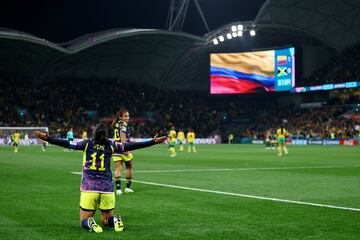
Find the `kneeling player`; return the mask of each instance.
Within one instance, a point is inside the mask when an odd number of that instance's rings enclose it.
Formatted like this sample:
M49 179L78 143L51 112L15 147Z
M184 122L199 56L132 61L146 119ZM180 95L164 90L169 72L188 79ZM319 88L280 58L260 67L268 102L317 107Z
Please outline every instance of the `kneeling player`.
M76 143L70 142L67 140L52 138L48 136L48 133L36 131L34 133L37 137L52 144L71 149L83 151L83 163L80 202L80 223L83 228L99 233L103 231L101 226L96 223L93 217L98 208L101 212L101 220L103 225L113 226L115 231L119 232L123 230L124 226L119 215L114 215L115 203L115 195L112 180L112 173L110 165L111 159L113 153L121 153L137 149L148 147L166 140L166 137L155 137L153 140L139 143L117 143L112 141L107 138L107 127L103 122L96 126L94 133L94 139L89 139Z

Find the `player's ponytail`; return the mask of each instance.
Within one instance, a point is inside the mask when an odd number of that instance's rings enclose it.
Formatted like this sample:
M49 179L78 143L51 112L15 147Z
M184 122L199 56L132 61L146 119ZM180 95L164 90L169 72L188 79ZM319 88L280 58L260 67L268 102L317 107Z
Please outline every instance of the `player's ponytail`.
M111 123L112 128L114 128L117 121L118 121L119 117L119 112L117 112L114 117L112 121L112 125Z
M281 124L280 129L281 127L281 134L285 133L284 132L284 128Z

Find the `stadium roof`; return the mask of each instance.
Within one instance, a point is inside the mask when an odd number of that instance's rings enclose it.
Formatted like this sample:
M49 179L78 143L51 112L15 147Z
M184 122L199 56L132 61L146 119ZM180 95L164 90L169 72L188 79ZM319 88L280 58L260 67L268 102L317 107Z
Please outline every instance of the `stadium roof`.
M341 50L356 43L360 38L360 0L305 0L267 0L261 8L254 22L256 24L268 25L270 27L277 27L286 30L284 31L293 29L298 31L302 31L319 39L333 48L339 50Z
M360 1L356 0L345 0L341 1L335 0L267 0L263 4L254 20L242 22L232 22L212 31L204 36L210 41L222 34L233 25L243 24L246 30L255 29L257 33L262 33L258 35L270 45L282 44L287 42L294 45L303 43L326 46L331 49L339 52L345 48L353 45L360 40L360 18L357 17L360 15Z
M28 78L32 80L43 81L65 78L82 79L120 79L126 83L143 83L161 86L169 82L174 66L181 66L181 62L187 63L188 59L182 59L189 54L190 49L196 48L197 45L203 45L204 40L200 37L188 34L148 29L115 29L88 35L79 38L65 44L56 44L19 31L4 29L0 29L0 74L9 78L16 77Z
M120 79L127 83L142 83L151 84L161 87L187 88L208 87L208 54L213 51L217 51L212 44L212 38L225 29L229 28L233 23L229 23L202 36L181 32L170 32L165 30L149 29L113 29L85 35L66 43L58 44L37 37L27 33L9 29L0 29L0 75L11 77L21 77L39 81L66 78L79 78L92 79L103 78ZM258 33L255 38L246 40L242 42L244 48L260 48L305 43L323 45L338 51L360 40L360 19L356 17L360 14L360 2L356 0L346 0L342 1L330 0L266 0L254 20L238 22L251 27L255 27ZM231 43L241 49L240 42L235 40Z

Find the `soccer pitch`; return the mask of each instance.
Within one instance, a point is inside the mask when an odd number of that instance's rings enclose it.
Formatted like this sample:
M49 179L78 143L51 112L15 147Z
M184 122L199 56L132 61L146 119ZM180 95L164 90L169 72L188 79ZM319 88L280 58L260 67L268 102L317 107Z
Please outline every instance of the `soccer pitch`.
M79 193L82 152L64 152L61 147L51 146L44 153L39 146L21 147L15 155L10 147L0 147L0 177L1 185L0 212L0 239L137 239L255 239L324 239L329 240L360 239L360 148L339 146L289 146L289 155L280 158L275 150L265 150L263 146L247 145L197 145L198 153L179 152L177 157L170 159L166 145L135 151L133 194L117 197L117 212L121 213L125 226L124 232L116 233L110 228L104 228L104 232L100 234L90 233L79 226ZM100 223L99 213L94 218Z

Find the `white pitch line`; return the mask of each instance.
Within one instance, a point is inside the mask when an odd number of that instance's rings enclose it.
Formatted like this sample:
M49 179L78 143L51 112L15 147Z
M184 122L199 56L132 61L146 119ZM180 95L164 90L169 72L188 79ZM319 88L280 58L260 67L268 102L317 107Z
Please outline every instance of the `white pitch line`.
M260 168L228 168L210 169L212 168L206 169L192 169L166 170L140 170L134 171L132 172L143 173L161 173L182 172L203 172L224 171L247 171L268 170L286 170L307 169L327 169L348 168L359 168L360 166L307 166L302 166L298 167L280 167Z
M313 206L329 208L346 210L355 211L359 211L360 213L360 209L356 208L352 208L340 206L331 205L306 202L290 200L275 198L266 197L251 195L227 192L217 191L205 189L194 188L181 186L165 184L149 182L133 180L133 182L142 183L142 184L158 186L187 190L194 191L210 193L218 194L223 195L227 195L240 197L272 201L290 203L296 204Z
M280 167L260 168L219 168L213 169L215 168L201 169L175 169L155 170L140 170L132 171L135 173L165 173L192 172L207 172L228 171L248 171L269 170L286 170L307 169L328 169L349 168L359 168L360 166L301 166L297 167ZM76 171L72 173L76 174Z
M212 190L195 188L182 186L166 184L150 182L140 181L136 180L132 180L133 182L140 183L148 185L159 186L163 187L179 189L186 190L202 192L224 195L240 197L247 198L262 200L290 203L295 204L312 206L328 208L334 209L338 209L351 211L355 211L360 212L360 209L347 207L316 203L291 200L282 199L276 198L265 197L261 196L251 195L236 193L217 191ZM70 172L73 174L77 174L81 175L83 173L77 172Z

